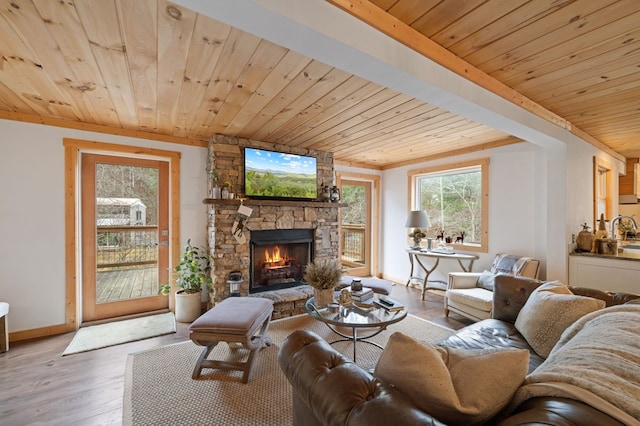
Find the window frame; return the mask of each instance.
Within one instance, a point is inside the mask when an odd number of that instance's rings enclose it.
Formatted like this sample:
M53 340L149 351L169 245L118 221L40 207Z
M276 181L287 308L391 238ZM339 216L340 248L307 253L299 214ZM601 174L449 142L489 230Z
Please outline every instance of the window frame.
M489 238L488 218L489 206L489 170L490 158L482 158L480 159L445 164L410 170L408 172L408 185L409 191L408 210L420 209L417 205L417 196L416 191L418 178L427 174L449 172L472 167L479 167L481 174L481 231L479 244L459 243L452 243L447 245L467 251L471 251L484 253L488 253Z
M594 155L593 160L593 229L598 229L600 214L604 213L605 221L613 219L613 179L612 164ZM600 210L599 206L600 202L603 203L604 211Z

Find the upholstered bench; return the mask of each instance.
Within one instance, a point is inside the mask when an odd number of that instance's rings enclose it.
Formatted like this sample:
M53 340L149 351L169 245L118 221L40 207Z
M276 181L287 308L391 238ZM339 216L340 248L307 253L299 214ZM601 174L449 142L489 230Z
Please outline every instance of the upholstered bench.
M378 278L369 278L349 276L342 276L340 284L335 288L340 289L350 286L353 279L359 279L364 287L368 287L372 289L374 293L386 295L389 295L392 289L393 283L387 280Z
M270 322L273 309L273 302L263 298L229 297L196 319L189 327L191 341L204 348L197 361L192 376L193 380L199 377L203 368L208 368L226 370L238 370L243 372L242 382L247 383L250 377L256 352L266 345L271 345L271 341L266 335ZM241 344L250 351L246 362L217 360L208 360L207 358L210 353L219 342L236 343Z

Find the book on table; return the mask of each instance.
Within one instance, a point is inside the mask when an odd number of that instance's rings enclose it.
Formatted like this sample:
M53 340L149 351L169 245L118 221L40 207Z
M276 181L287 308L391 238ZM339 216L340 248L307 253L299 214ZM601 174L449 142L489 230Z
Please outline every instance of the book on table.
M356 290L358 291L350 290L352 299L355 300L359 301L363 301L369 299L373 297L374 293L372 289L367 287L363 287L362 290Z
M402 303L398 301L385 296L386 297L381 297L377 300L374 300L374 304L384 309L389 312L395 312L403 310L406 307Z

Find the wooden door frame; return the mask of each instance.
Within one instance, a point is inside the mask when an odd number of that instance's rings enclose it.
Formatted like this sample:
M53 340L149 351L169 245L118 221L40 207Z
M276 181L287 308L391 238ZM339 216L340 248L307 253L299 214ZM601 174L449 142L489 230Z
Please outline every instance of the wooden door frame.
M97 212L96 200L97 196L96 174L98 165L138 167L157 170L158 175L157 201L157 225L158 257L156 267L158 283L170 283L171 275L168 270L170 264L168 243L165 247L159 243L163 240L161 234L162 230L169 230L169 162L162 159L151 159L146 157L97 154L88 152L80 152L80 158L80 222L81 246L78 254L82 260L80 269L82 298L79 302L81 309L82 324L92 322L109 320L113 318L128 316L167 309L168 298L158 293L138 297L114 300L98 303L97 296L97 232L96 222Z
M372 174L343 172L336 172L336 185L341 188L342 180L359 181L364 181L371 182L372 186L371 215L371 271L372 275L377 277L382 278L379 268L379 239L380 217L380 176ZM340 218L339 223L342 223Z
M170 254L169 258L170 266L177 263L180 250L180 192L179 188L180 178L180 152L133 146L64 138L63 143L65 150L65 281L66 302L64 330L73 331L79 329L81 316L79 299L80 283L80 250L79 246L80 214L79 193L80 176L79 161L81 152L110 155L124 155L165 161L169 162L169 212Z

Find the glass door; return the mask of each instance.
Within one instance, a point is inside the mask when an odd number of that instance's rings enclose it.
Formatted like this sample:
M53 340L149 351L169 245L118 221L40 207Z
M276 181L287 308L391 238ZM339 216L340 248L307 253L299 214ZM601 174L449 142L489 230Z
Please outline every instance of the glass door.
M368 276L372 275L371 258L372 235L371 230L371 182L365 181L348 180L343 178L340 182L341 192L341 201L349 206L341 210L341 259L342 267L346 269L345 275Z
M168 307L168 297L157 294L161 283L169 283L169 244L168 209L169 163L165 161L91 154L83 154L81 182L82 188L82 317L84 322L152 311Z

